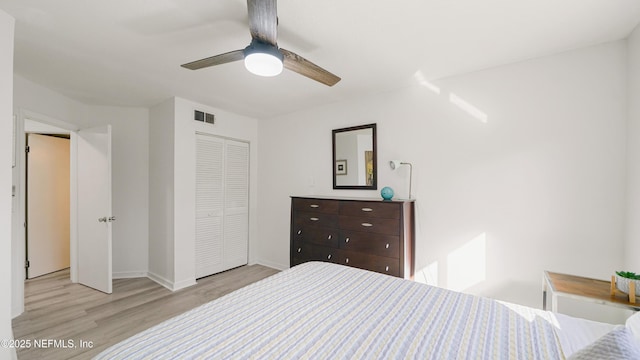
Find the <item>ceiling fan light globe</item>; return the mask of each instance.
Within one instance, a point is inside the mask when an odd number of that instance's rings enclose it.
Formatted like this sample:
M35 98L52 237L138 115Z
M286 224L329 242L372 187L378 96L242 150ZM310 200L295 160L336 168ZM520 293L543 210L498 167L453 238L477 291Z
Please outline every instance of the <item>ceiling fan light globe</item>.
M275 56L270 54L264 53L257 52L246 55L244 61L246 69L250 72L257 75L265 77L270 77L279 75L283 70L283 64L282 60Z

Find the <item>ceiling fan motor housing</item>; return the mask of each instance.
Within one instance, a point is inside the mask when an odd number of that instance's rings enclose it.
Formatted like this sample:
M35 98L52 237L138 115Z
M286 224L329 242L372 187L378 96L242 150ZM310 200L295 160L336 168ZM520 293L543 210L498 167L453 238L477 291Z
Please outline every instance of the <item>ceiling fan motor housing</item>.
M256 39L252 39L251 43L244 49L244 53L245 57L250 54L257 53L262 53L271 55L277 58L282 62L284 58L278 47L271 44L260 41Z

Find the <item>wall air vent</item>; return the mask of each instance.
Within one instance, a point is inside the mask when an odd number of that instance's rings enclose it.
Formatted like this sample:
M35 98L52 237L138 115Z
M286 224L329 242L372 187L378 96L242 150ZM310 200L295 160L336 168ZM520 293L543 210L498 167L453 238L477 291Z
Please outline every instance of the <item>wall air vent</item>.
M213 114L208 113L196 110L194 112L194 120L206 123L213 124L215 123L215 115Z

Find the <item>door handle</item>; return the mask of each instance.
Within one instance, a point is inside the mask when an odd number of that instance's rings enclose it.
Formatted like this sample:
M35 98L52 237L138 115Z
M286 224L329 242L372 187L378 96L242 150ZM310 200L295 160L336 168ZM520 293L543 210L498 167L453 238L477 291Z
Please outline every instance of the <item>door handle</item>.
M105 222L106 224L107 220L107 217L100 217L102 218L98 218L99 223L100 222Z
M112 222L116 220L116 217L114 216L112 216L107 219L109 220L107 221Z

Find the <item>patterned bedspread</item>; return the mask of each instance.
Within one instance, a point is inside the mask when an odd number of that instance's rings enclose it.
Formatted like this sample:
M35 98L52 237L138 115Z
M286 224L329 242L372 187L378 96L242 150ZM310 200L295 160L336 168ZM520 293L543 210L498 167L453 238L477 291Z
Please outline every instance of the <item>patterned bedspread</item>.
M375 273L333 264L313 262L302 264L236 291L144 331L98 354L98 359L180 359L201 358L224 359L531 359L562 359L563 355L552 324L553 317L542 311L442 289Z

